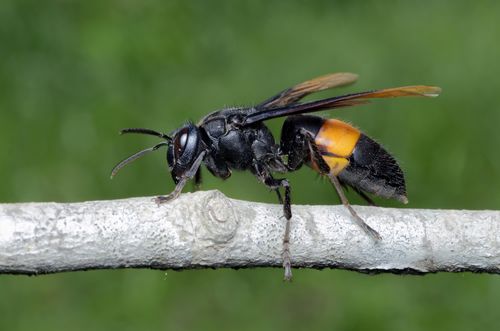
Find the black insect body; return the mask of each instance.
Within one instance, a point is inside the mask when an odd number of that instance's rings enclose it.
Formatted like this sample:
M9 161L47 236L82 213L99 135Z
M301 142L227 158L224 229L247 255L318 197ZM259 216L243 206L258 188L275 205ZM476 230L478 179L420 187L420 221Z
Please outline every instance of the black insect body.
M329 178L343 203L349 210L356 221L366 233L376 240L380 239L380 235L360 218L351 206L344 194L342 186L350 186L372 205L372 201L366 193L407 203L404 175L394 158L377 143L350 125L342 121L301 114L367 103L368 99L407 96L437 96L440 92L439 87L425 86L410 86L351 94L304 103L297 102L307 95L322 90L353 83L358 76L348 73L335 73L310 80L285 90L254 107L226 108L209 114L196 125L189 123L167 135L150 129L138 128L123 129L120 133L135 133L153 135L166 140L129 157L112 168L112 177L124 166L147 153L166 146L169 169L176 186L169 195L156 197L156 202L160 204L177 198L188 180L193 179L198 186L201 182L201 167L202 163L214 176L224 179L229 178L232 170L250 171L265 185L276 192L279 200L283 206L286 223L283 252L283 265L285 269L285 279L290 280L292 276L290 259L289 240L291 209L290 184L285 178L275 178L272 173L285 173L296 170L306 164ZM282 129L280 145L276 144L274 137L263 121L278 117L287 117ZM284 198L280 192L281 188L284 192Z

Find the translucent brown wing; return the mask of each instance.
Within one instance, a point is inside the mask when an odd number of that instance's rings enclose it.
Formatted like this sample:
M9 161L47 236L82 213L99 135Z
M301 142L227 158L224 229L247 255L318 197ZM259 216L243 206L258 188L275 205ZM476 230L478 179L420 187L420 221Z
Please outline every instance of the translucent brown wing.
M380 98L400 97L405 96L413 96L436 97L441 93L441 88L433 86L415 85L417 86L410 86L391 88L354 94L350 95L356 98L354 99Z
M351 73L334 73L314 78L284 90L276 95L259 104L256 108L260 109L282 107L288 105L293 104L309 94L332 88L348 85L353 83L358 79L358 75Z
M298 114L309 113L329 109L351 106L368 103L368 99L377 98L385 98L411 96L436 97L440 94L441 88L433 86L428 86L419 85L415 86L410 86L400 87L371 91L357 93L334 97L305 103L285 106L284 107L270 108L247 115L243 123L246 125L274 118Z

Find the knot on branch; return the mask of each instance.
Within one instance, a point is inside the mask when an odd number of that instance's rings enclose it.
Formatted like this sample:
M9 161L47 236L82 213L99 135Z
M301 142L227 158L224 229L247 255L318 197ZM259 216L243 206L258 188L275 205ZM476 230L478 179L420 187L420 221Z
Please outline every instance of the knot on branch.
M236 212L232 201L219 191L215 190L208 193L210 193L203 198L202 203L203 208L201 212L205 214L203 218L205 221L199 223L200 228L197 232L197 238L203 240L208 240L215 244L223 244L228 242L235 236L239 223L239 218Z

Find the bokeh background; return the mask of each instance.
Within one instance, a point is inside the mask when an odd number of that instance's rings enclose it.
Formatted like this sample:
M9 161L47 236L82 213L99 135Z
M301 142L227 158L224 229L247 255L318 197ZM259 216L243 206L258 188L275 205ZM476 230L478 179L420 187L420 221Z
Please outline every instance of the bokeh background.
M378 101L366 106L323 113L355 124L384 145L398 158L407 175L410 208L500 209L499 145L500 1L240 1L48 1L2 0L0 4L0 202L57 201L65 202L153 195L169 192L173 187L162 153L152 154L124 169L114 181L109 180L110 167L126 156L157 141L151 137L120 137L117 133L122 127L148 127L168 132L190 119L196 121L210 111L226 106L254 104L297 82L330 72L349 71L361 74L357 85L341 89L339 93L409 84L431 84L443 87L443 95L436 99L409 98ZM296 270L294 284L282 284L282 270L275 269L166 272L147 270L92 271L33 277L0 275L0 330L286 330L303 329L374 330L491 330L499 328L500 280L499 276L472 274L442 274L422 276L365 275L341 270ZM232 198L275 203L275 196L248 174L235 174L226 183L205 174L204 189L219 189ZM295 204L338 204L332 188L306 168L290 176ZM282 120L273 120L268 123L277 136ZM399 206L390 202L377 200L382 206ZM332 96L332 90L314 97ZM357 197L350 195L352 202L362 203Z

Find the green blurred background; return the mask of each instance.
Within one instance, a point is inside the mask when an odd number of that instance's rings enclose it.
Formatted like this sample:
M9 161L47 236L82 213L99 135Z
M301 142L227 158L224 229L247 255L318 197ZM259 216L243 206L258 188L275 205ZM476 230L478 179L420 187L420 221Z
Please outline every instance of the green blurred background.
M340 93L409 84L431 84L443 87L443 95L436 99L381 100L366 106L336 111L329 114L355 124L387 147L399 159L407 177L410 208L500 209L499 106L500 2L496 1L282 1L72 1L2 0L0 10L0 202L49 201L78 201L154 195L169 192L173 187L162 153L153 154L126 168L114 181L109 181L109 171L116 162L139 149L152 145L156 140L149 137L120 137L117 133L122 127L148 127L168 132L189 119L196 121L210 111L226 106L254 104L297 82L330 72L349 71L361 74L357 85L336 92ZM500 280L498 276L469 274L443 274L423 276L364 275L340 270L296 270L293 284L282 283L281 269L164 272L148 270L93 271L33 277L0 275L0 330L221 330L225 329L254 330L332 329L347 330L448 330L499 329ZM338 204L331 187L306 168L290 176L295 204ZM219 189L230 197L275 203L275 196L248 174L235 174L225 183L206 174L204 189ZM277 135L282 121L276 119L268 124ZM400 206L392 202L378 201L382 206ZM315 97L330 96L333 92L325 92ZM362 202L351 194L353 203Z

